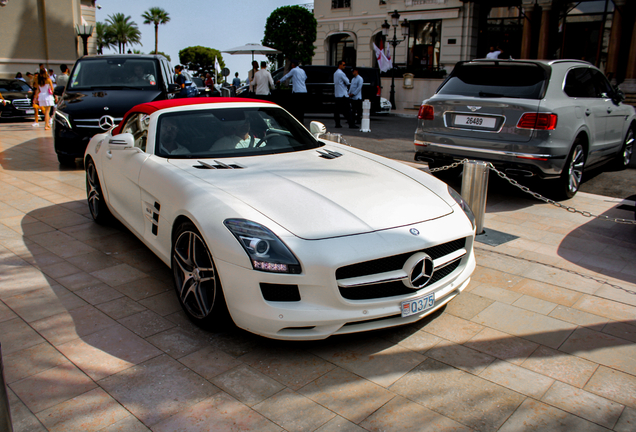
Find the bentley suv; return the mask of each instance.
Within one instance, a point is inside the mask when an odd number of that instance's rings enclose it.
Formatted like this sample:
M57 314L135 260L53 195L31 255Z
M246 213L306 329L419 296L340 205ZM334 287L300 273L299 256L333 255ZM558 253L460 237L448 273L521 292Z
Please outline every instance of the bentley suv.
M494 166L512 176L554 179L553 196L564 199L571 198L578 190L585 169L612 160L619 169L627 166L631 160L636 124L634 107L623 103L624 97L621 91L611 86L601 71L589 63L575 60L495 60L485 59L458 63L433 96L422 103L418 116L418 124L415 134L415 160L427 161L431 167L444 165L464 158L493 162Z
M174 82L172 67L166 58L160 55L127 55L85 56L76 61L69 80L55 114L54 129L54 145L58 160L63 165L75 165L75 158L82 158L89 141L94 135L108 130L119 123L128 110L140 103L169 99L178 91L178 87Z

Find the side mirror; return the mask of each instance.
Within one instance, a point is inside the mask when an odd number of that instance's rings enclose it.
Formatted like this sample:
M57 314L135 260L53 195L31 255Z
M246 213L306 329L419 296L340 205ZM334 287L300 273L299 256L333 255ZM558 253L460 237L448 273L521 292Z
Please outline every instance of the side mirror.
M128 133L124 133L122 134L116 135L110 138L108 142L110 150L122 150L127 149L134 148L134 138L132 134Z
M54 95L59 96L61 97L63 94L65 90L65 86L61 85L59 85L54 88Z
M175 93L180 91L180 86L177 84L172 83L168 84L168 92L171 93Z
M313 120L310 124L310 133L315 136L313 137L317 137L321 134L326 133L326 129L325 125L320 122L314 121Z
M622 90L617 87L615 87L614 90L614 95L613 99L617 104L622 102L626 99L625 96L625 95Z

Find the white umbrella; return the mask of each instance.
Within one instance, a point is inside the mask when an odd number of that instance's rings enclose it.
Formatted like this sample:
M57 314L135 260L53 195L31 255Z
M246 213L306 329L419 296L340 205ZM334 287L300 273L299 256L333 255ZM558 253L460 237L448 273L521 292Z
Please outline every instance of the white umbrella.
M281 53L281 51L255 43L248 43L248 44L241 46L221 51L224 53L235 54L252 54L252 61L254 61L254 54L264 55L275 54Z

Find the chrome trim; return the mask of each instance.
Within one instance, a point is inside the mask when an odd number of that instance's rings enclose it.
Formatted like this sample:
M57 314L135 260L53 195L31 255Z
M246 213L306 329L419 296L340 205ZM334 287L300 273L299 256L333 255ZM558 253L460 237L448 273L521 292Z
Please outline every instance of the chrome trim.
M507 119L505 115L487 114L486 115L482 114L477 115L473 112L448 111L444 111L442 115L445 127L449 129L461 130L466 131L472 131L492 133L500 133L506 123ZM501 125L498 130L474 129L470 129L453 126L449 126L447 123L446 116L448 114L458 114L463 115L484 117L499 118L503 118Z
M427 142L427 147L435 146L447 149L452 149L457 150L468 151L477 153L494 154L514 157L531 158L552 158L556 156L546 154L534 154L513 152L509 151L497 150L489 150L485 149L443 144L435 143L431 142Z
M452 263L458 259L462 258L467 252L465 248L461 248L449 254L439 258L433 261L434 271L440 269Z

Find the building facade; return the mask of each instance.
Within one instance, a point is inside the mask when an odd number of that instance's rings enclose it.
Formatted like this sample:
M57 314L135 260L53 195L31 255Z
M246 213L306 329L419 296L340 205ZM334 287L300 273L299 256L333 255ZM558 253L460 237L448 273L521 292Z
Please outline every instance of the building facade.
M333 0L315 0L314 13L317 23L317 37L313 64L335 65L340 60L344 60L350 65L378 67L373 45L384 48L394 36L400 41L394 52L390 52L398 78L395 88L397 109L411 108L420 104L423 99L433 94L445 72L450 72L457 62L485 57L492 48L502 51L499 58L553 59L570 58L587 60L602 69L611 80L627 92L636 94L636 32L633 27L636 16L636 1L632 0ZM391 25L391 14L399 13L399 24L407 20L409 32L406 38L402 38L401 25L390 27L388 37L382 37L382 25L386 22ZM405 72L415 76L413 87L403 86L402 77ZM391 79L384 74L382 95L388 99Z
M35 72L41 62L59 73L59 64L67 64L70 68L84 52L83 40L77 36L76 28L83 25L92 26L94 37L95 15L95 2L91 0L8 0L0 10L0 77L11 78L18 72ZM89 38L89 54L95 54L93 38Z

